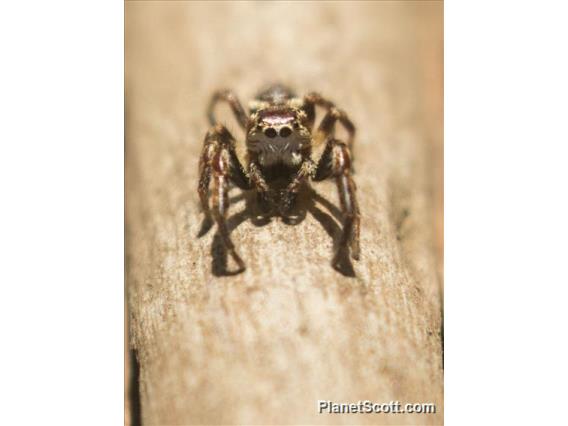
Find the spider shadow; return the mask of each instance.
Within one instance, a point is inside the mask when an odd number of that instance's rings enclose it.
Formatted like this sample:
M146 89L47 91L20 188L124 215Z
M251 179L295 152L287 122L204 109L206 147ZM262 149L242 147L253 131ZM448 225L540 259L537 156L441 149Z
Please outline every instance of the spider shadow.
M335 213L331 215L325 212L316 206L315 200L313 200L308 210L313 217L320 223L326 232L333 240L333 255L337 252L338 260L337 264L331 266L336 270L336 271L347 277L355 277L356 275L351 261L349 248L340 246L342 227L337 223L336 218L341 224L341 213L331 202L330 205L340 213L336 217ZM329 202L319 195L316 197L322 199L329 203Z
M208 233L215 223L211 217L205 217L201 224L200 230L198 231L197 238L201 238ZM247 194L244 191L229 199L230 204L237 203L245 199ZM229 228L229 232L230 231L235 228ZM239 224L243 222L241 221Z
M296 202L287 216L283 217L279 213L266 209L257 199L255 191L243 191L229 200L231 204L239 203L244 200L245 204L244 208L227 219L227 228L230 233L248 219L255 226L260 227L265 226L274 220L280 219L286 225L295 226L303 222L309 213L322 227L333 240L333 251L330 256L338 252L338 261L336 266L332 266L336 271L347 277L356 277L355 273L347 247L339 247L342 233L342 214L340 209L308 185L304 185L300 190ZM211 247L212 265L212 273L216 276L231 276L240 274L242 270L229 270L228 265L228 252L218 231L214 235ZM205 235L214 226L214 221L206 218L202 223L197 236L199 238Z

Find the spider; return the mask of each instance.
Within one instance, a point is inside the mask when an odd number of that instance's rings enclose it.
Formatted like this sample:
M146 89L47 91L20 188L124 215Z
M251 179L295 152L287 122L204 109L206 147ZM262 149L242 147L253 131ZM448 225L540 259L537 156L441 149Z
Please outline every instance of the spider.
M246 112L234 92L226 89L213 93L207 112L211 127L205 136L203 149L199 161L199 175L198 192L207 221L215 221L224 247L238 265L237 273L245 270L245 264L238 254L230 237L226 221L229 204L228 191L230 182L244 190L255 190L262 210L275 212L283 217L287 217L302 185L331 178L335 179L338 191L343 218L343 228L338 248L332 260L332 267L339 270L341 249L351 249L351 258L359 260L360 215L356 195L356 186L352 176L352 158L351 153L355 131L355 127L344 111L340 110L331 102L317 93L310 93L302 98L296 96L292 89L276 83L261 91L249 105L250 113ZM237 158L235 139L226 127L217 121L214 110L219 102L227 102L246 135L246 169ZM335 128L337 121L346 129L348 137L347 144L335 138ZM326 114L314 132L313 128L315 123L316 106L326 108ZM317 163L312 158L312 148L321 143L326 143L323 152ZM209 206L209 187L212 181L212 207ZM284 186L276 184L284 180Z

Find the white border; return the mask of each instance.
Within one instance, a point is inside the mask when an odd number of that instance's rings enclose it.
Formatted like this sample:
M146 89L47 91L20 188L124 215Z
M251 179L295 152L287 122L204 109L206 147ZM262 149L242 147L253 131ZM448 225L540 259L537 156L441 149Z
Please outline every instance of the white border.
M566 343L568 284L566 269L568 156L567 85L568 78L566 9L563 2L464 2L450 1L445 4L445 369L445 419L449 425L510 424L548 425L567 424L566 395L568 353Z
M0 215L0 278L2 293L0 297L0 401L0 424L79 424L106 425L123 424L124 369L123 240L123 3L114 1L54 2L3 2L0 13L0 37L2 65L0 71Z
M0 327L2 347L0 351L0 424L122 424L123 408L123 5L119 2L26 2L3 4L0 14L0 39L3 64L0 70L0 284ZM445 415L447 424L566 424L565 386L567 382L566 309L568 279L565 269L568 209L566 204L568 69L566 62L566 12L562 2L494 2L480 3L450 1L446 2L445 136L446 243L445 300Z

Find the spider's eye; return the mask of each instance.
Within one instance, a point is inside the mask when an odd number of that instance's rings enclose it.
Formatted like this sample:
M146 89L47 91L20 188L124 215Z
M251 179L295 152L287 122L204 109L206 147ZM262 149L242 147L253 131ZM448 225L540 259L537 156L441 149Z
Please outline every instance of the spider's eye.
M282 138L285 138L291 135L292 131L289 127L283 127L280 131L280 133L279 133Z
M300 126L298 122L294 122L293 125L294 128L297 129L300 127Z
M266 129L265 129L264 133L267 137L272 138L276 137L277 133L275 129L273 128L268 128Z

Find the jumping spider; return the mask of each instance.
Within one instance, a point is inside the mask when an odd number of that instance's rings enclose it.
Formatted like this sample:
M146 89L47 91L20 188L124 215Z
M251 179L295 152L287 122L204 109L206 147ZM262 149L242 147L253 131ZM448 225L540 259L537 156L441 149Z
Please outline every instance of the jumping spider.
M230 182L244 190L256 190L259 204L265 210L276 210L282 217L286 217L293 205L301 185L311 180L316 181L332 178L336 180L343 217L343 228L338 250L331 264L339 270L341 249L350 246L352 259L359 260L359 243L360 217L356 196L356 187L351 175L351 152L355 131L354 125L345 113L328 100L316 93L311 93L299 99L290 89L281 85L273 85L259 93L249 105L250 114L247 114L235 94L228 90L215 92L208 107L208 117L212 126L205 137L203 150L199 162L199 177L198 191L207 220L214 218L224 246L239 267L238 272L244 271L245 266L230 238L226 222L226 217L229 205L228 190ZM214 108L220 102L227 102L246 134L247 168L242 167L236 153L236 141L226 127L215 119ZM339 121L348 133L347 144L335 138L335 126ZM313 132L316 105L325 108L327 112L317 129ZM317 165L311 157L312 147L322 142L326 144ZM208 196L210 180L213 180L212 197L212 208L209 207ZM284 179L286 184L279 190L276 182Z

